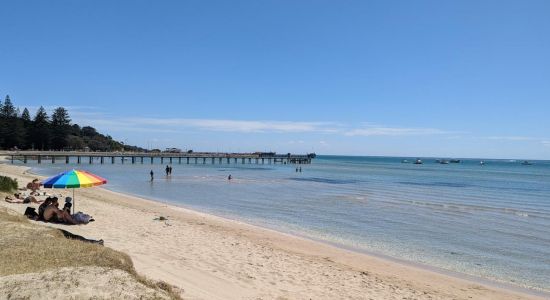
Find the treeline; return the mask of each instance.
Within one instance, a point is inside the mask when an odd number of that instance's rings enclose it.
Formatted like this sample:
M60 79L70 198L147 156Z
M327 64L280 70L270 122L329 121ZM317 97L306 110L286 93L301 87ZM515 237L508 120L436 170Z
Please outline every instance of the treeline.
M8 94L3 102L0 99L0 149L39 150L76 150L105 151L143 151L144 149L134 146L124 145L124 143L113 140L111 136L98 133L95 128L88 126L81 127L77 124L72 124L68 111L64 107L59 107L55 109L50 117L42 106L37 111L33 117L30 116L29 110L25 107L21 113L19 108L15 107Z

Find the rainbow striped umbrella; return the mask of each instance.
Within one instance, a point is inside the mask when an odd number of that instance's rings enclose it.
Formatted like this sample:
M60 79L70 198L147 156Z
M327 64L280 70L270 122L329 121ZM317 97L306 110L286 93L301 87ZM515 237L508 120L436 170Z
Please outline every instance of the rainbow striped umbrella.
M91 187L106 184L107 180L101 177L82 170L77 170L73 169L59 174L42 181L43 186L46 188L73 188L73 202L74 200L74 188L78 188ZM73 214L74 212L74 202L73 204Z

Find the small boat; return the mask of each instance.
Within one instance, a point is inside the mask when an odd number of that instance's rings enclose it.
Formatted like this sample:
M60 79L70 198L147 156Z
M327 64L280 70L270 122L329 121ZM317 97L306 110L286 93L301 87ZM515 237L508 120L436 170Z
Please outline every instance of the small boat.
M480 163L478 163L482 166L485 164L484 161L480 161Z
M423 164L422 160L418 159L416 159L414 163L415 164Z
M452 159L451 158L450 163L459 163L462 161L458 159Z
M440 162L438 163L443 164L449 164L449 161L445 160L440 160Z
M524 160L526 161L524 161L520 164L525 165L532 165L532 163L529 163L531 162Z

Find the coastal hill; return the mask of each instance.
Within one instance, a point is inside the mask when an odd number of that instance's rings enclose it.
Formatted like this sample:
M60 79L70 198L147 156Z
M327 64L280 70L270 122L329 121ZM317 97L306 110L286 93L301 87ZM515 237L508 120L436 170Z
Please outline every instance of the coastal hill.
M82 126L72 123L67 109L60 107L55 108L50 117L42 106L36 111L35 115L31 118L28 108L24 108L22 112L12 102L8 94L3 102L0 99L0 149L41 150L79 150L102 151L145 151L145 149L135 146L126 145L122 142L114 140L111 136L99 133L96 129L90 126Z

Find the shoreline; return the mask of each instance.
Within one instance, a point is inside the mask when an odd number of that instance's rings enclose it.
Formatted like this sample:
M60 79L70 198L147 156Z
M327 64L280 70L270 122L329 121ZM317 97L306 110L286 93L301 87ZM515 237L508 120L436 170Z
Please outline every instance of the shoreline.
M103 223L107 223L102 215L110 211L115 220L109 220L109 224L123 226L110 229L105 237L107 246L126 252L132 257L139 273L155 279L161 279L185 289L184 295L202 299L239 299L253 297L325 298L332 294L340 297L359 298L367 292L374 298L400 298L407 296L414 298L466 298L534 299L549 297L546 293L494 281L454 272L384 256L345 248L293 234L286 233L174 205L96 187L89 189L78 189L76 193L77 209L93 215L97 221L92 224L80 226L46 225L56 227L68 228L76 233L96 238L105 233ZM29 172L29 167L1 164L0 169L9 176L21 178L43 177ZM181 264L195 257L192 255L178 255L173 252L190 244L194 247L190 253L199 254L198 263ZM128 220L117 219L121 209L123 216L138 218L154 228ZM149 222L156 215L168 216L168 222ZM186 235L198 232L218 238L211 240L197 234L191 238ZM199 256L211 246L217 246L213 254ZM173 235L178 235L176 228L188 231L177 239L172 239ZM310 281L292 284L302 278L296 275L310 276ZM23 210L26 205L8 205L4 201L2 205ZM221 283L230 293L215 292ZM143 243L133 240L125 234L144 238ZM275 256L278 261L272 262L264 256ZM228 250L229 245L236 249L241 255ZM182 279L179 272L192 272ZM215 274L219 272L228 275L220 279ZM228 259L214 262L219 256ZM169 251L163 251L162 246L171 247ZM159 265L158 257L165 260ZM161 247L151 243L161 242ZM320 285L314 282L326 281ZM64 190L51 190L56 193Z
M161 199L147 198L135 194L112 190L102 187L99 188L114 193L137 198L143 201L150 201L175 208L183 209L187 211L211 217L223 219L228 222L234 222L246 226L250 226L258 230L264 230L289 237L303 240L307 242L317 243L345 251L348 251L356 254L368 256L398 264L430 272L463 280L493 288L506 290L538 297L550 298L550 291L541 290L522 286L490 278L486 278L447 269L423 263L411 261L384 254L344 245L324 240L314 238L294 232L293 233L281 231L273 228L250 223L209 212L200 211L182 204L168 203ZM44 177L39 174L28 172L40 177Z

